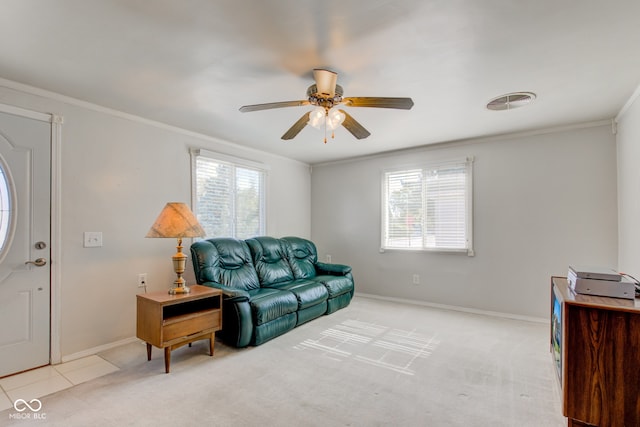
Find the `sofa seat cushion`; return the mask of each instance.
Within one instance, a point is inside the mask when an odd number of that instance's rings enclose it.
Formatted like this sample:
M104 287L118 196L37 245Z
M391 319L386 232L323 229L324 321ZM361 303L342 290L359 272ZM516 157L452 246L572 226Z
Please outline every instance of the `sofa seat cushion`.
M262 288L258 290L254 290L249 292L251 298L249 303L251 307L252 315L256 325L260 325L266 323L290 313L294 313L298 307L298 302L296 297L293 293L286 290L282 290L267 288Z
M319 275L314 278L314 280L320 282L327 288L328 292L329 298L333 298L340 295L347 293L353 292L354 289L353 282L349 277L345 276Z
M320 282L304 279L299 279L283 284L279 284L278 289L290 291L295 295L298 302L298 309L304 309L321 303L327 300L329 295L326 287Z

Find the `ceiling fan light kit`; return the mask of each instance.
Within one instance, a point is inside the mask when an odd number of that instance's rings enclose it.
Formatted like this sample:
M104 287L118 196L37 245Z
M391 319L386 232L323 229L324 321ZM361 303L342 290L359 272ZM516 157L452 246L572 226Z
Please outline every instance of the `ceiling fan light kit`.
M329 129L334 130L343 123L346 117L344 113L340 110L334 107L327 111L327 114L325 120L326 125Z
M358 139L365 139L371 134L366 129L345 111L338 108L339 104L349 107L364 107L402 109L409 110L414 106L412 98L369 97L349 97L343 98L343 88L337 84L337 73L324 69L313 69L315 83L307 88L307 100L277 102L262 104L247 105L240 108L240 112L248 112L287 107L312 105L316 107L310 112L303 115L281 138L285 140L293 139L307 124L318 129L325 128L325 144L327 129L333 131L341 125Z
M309 119L308 124L317 129L319 129L325 122L325 116L326 114L324 108L320 107L316 107L311 111L309 113Z
M318 106L309 113L309 121L306 123L317 129L322 129L324 126L325 134L324 143L327 144L326 133L327 129L332 131L332 138L336 138L333 131L337 128L344 122L347 115L336 107L329 108Z

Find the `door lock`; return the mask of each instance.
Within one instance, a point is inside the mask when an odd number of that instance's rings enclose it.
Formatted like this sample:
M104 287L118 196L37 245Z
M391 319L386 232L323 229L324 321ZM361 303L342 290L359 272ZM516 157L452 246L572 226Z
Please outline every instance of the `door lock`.
M32 264L39 267L46 265L47 261L45 258L38 258L34 261L26 261L25 264Z
M46 248L47 246L45 242L41 241L38 242L34 244L35 248L41 250Z

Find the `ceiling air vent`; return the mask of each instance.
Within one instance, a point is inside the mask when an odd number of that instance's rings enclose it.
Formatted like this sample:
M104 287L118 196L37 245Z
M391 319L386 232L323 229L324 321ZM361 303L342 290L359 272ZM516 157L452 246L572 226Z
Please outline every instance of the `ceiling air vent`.
M487 105L487 109L497 111L508 110L517 108L522 107L528 104L533 101L536 97L535 93L529 92L516 92L503 95L498 97L491 100Z

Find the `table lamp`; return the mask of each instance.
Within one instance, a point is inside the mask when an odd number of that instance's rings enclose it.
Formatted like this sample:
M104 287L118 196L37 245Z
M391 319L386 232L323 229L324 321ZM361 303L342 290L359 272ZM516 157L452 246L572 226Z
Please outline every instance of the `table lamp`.
M190 292L189 288L185 285L185 281L182 275L185 270L187 257L182 251L182 237L203 237L206 233L199 223L190 209L186 204L182 203L171 202L166 204L146 236L148 238L177 238L177 252L172 258L174 268L177 278L174 282L174 286L169 290L169 294L181 294Z

